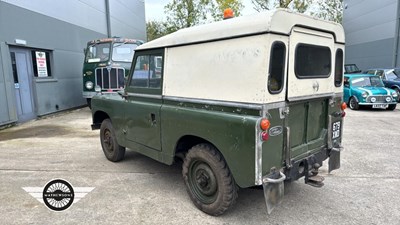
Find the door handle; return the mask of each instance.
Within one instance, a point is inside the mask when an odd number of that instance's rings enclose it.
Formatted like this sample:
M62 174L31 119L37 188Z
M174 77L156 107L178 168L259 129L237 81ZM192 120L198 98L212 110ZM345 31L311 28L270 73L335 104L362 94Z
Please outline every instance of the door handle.
M150 114L151 120L151 125L154 126L156 125L156 117L154 113L152 113Z

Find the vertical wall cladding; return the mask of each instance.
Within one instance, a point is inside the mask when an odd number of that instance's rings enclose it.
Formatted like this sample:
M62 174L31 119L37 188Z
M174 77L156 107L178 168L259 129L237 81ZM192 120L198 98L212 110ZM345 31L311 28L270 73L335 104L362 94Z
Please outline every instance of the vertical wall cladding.
M118 36L131 38L143 40L146 40L146 31L145 12L144 1L136 0L109 0L110 6L111 28L111 32L112 36Z
M15 122L17 119L15 107L15 102L13 84L13 80L11 76L10 69L7 65L11 64L9 56L8 46L4 42L0 42L0 126L8 123ZM0 12L1 14L1 7Z
M2 1L40 14L78 26L104 34L107 34L106 22L106 18L105 13L106 13L105 4L104 0L69 0L65 2L61 2L52 0L28 1L12 0L2 0Z
M0 0L0 40L5 46L22 48L31 50L42 49L50 52L50 65L52 73L50 77L42 78L35 77L33 82L34 88L34 96L36 104L36 112L39 116L65 109L79 106L86 103L82 95L82 80L83 50L89 40L107 37L107 29L105 1L91 0L72 0L62 4L58 1L48 0L34 1ZM135 0L131 1L113 0L111 17L115 20L115 30L119 36L145 39L145 29L144 6L143 1ZM12 76L11 63L3 59L0 63L0 93L2 97L6 86L13 91L13 80L6 84L4 82L4 76ZM4 120L3 112L16 107L12 105L4 108L3 97L0 101L1 114L0 123ZM15 39L21 39L26 41L26 45L17 45ZM130 25L137 20L140 25ZM9 57L10 53L4 54ZM3 72L8 71L8 75ZM128 9L125 7L133 7Z
M393 63L395 34L397 23L397 9L399 4L397 0L383 0L379 1L371 0L345 0L343 23L346 35L346 48L345 63L355 63L363 70L375 67L391 67Z

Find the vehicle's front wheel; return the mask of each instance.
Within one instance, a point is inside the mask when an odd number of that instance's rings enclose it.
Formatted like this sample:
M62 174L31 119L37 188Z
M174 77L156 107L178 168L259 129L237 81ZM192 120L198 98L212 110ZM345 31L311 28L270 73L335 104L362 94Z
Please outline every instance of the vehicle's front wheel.
M100 139L102 148L105 155L108 160L115 162L122 160L125 154L125 148L119 145L116 138L115 131L113 127L110 119L104 119L102 123L100 129Z
M398 100L397 98L398 102L400 102L400 89L396 87L394 89L397 93L398 98L397 96Z
M184 160L182 173L188 194L197 208L208 214L215 216L221 215L235 203L237 196L237 189L236 184L226 163L222 156L213 146L206 144L199 144L190 149Z
M392 111L396 109L397 104L393 104L389 105L387 109Z
M359 109L359 105L356 99L354 98L356 97L351 97L349 101L349 108L353 110L357 110Z

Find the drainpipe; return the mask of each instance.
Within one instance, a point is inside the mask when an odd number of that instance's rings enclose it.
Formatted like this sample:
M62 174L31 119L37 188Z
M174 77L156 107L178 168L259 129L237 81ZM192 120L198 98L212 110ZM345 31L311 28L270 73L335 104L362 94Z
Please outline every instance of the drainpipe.
M110 9L109 0L105 0L105 4L106 16L107 34L110 39L111 35L111 31L110 16Z
M400 3L398 0L397 5L396 22L395 32L394 43L393 63L392 64L393 67L397 67L398 65L397 61L398 59L398 54L400 49L399 48L399 39L400 21Z

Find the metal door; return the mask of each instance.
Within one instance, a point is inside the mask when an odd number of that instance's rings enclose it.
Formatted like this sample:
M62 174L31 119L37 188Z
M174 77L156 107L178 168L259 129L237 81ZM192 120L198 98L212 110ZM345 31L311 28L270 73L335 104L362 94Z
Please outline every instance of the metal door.
M332 34L304 28L294 27L290 37L288 77L288 85L287 98L289 102L289 114L286 121L287 125L290 129L289 145L291 150L290 154L291 158L302 157L318 149L325 144L325 138L327 134L328 114L328 109L329 99L333 96L335 91L334 78L334 60L334 39Z
M37 118L36 117L35 106L33 98L32 83L33 77L32 72L32 65L30 51L23 49L10 49L15 90L16 100L16 106L18 118L18 122L23 122Z

